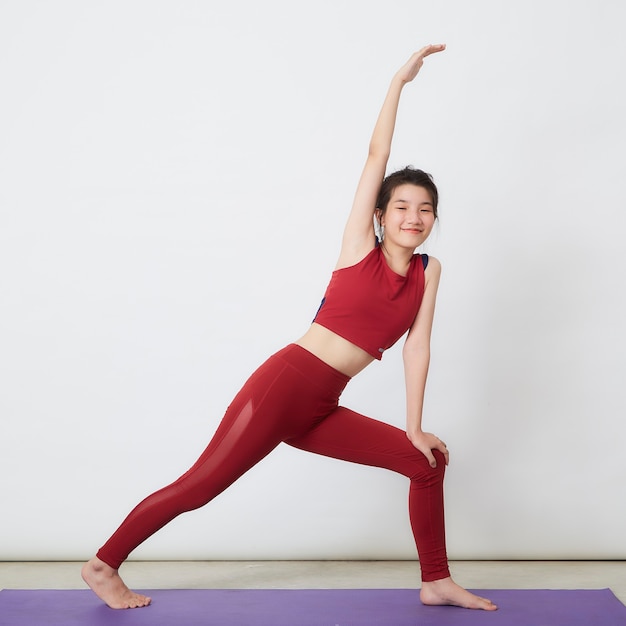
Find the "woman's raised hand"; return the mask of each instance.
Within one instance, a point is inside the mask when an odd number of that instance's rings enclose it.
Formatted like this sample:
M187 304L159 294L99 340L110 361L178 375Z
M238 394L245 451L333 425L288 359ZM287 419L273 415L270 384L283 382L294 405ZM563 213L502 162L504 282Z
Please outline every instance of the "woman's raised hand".
M446 46L443 44L427 45L411 56L409 60L397 73L397 77L406 83L411 81L415 78L422 66L425 58L430 55L444 50Z

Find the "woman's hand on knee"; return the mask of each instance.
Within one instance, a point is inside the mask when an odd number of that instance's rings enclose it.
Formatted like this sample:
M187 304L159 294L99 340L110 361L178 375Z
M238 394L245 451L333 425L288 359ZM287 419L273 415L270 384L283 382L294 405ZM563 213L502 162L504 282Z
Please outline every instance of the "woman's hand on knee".
M408 438L414 446L417 449L425 455L431 467L435 468L437 464L435 457L432 451L437 450L441 452L444 456L446 466L449 462L449 452L445 443L432 433L420 431L416 433L407 433Z

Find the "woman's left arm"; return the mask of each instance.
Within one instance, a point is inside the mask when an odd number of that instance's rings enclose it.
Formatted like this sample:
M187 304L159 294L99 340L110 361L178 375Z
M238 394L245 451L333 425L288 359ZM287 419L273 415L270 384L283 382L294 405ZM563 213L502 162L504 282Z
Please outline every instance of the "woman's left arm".
M424 293L420 309L410 330L403 348L403 355L406 389L407 431L407 436L414 446L424 454L432 467L436 467L436 462L432 450L437 449L445 455L446 465L449 460L448 450L443 442L433 434L422 431L422 414L425 388L430 358L430 341L437 293L441 271L441 265L436 258L430 257L426 272L426 281Z

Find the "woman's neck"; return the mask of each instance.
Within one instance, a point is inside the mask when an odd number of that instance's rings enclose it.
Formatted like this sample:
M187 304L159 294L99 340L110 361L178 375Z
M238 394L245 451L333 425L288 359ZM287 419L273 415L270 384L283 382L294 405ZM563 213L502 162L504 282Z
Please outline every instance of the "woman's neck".
M406 276L414 253L414 249L409 249L397 246L390 246L383 240L381 244L381 249L388 265L393 271L401 275Z

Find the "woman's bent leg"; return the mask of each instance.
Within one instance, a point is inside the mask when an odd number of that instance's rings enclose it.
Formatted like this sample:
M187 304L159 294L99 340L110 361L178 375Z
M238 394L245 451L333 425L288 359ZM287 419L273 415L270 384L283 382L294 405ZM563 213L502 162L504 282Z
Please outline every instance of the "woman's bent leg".
M403 431L390 425L364 416L340 406L309 433L285 442L298 448L331 457L367 465L385 468L407 476L410 480L409 501L409 510L411 525L419 555L423 581L431 581L449 576L446 553L443 501L443 483L445 464L443 456L435 451L438 463L436 468L431 468L425 456L412 445Z
M475 595L456 584L450 577L446 554L443 503L443 480L445 469L445 461L443 455L437 451L433 451L437 461L437 468L431 468L425 456L412 445L402 430L385 423L364 416L343 407L339 407L307 434L285 441L297 448L335 458L388 469L410 477L409 508L411 524L419 555L422 572L422 587L420 591L420 598L424 604L451 605L474 609L495 610L496 606L488 600Z

